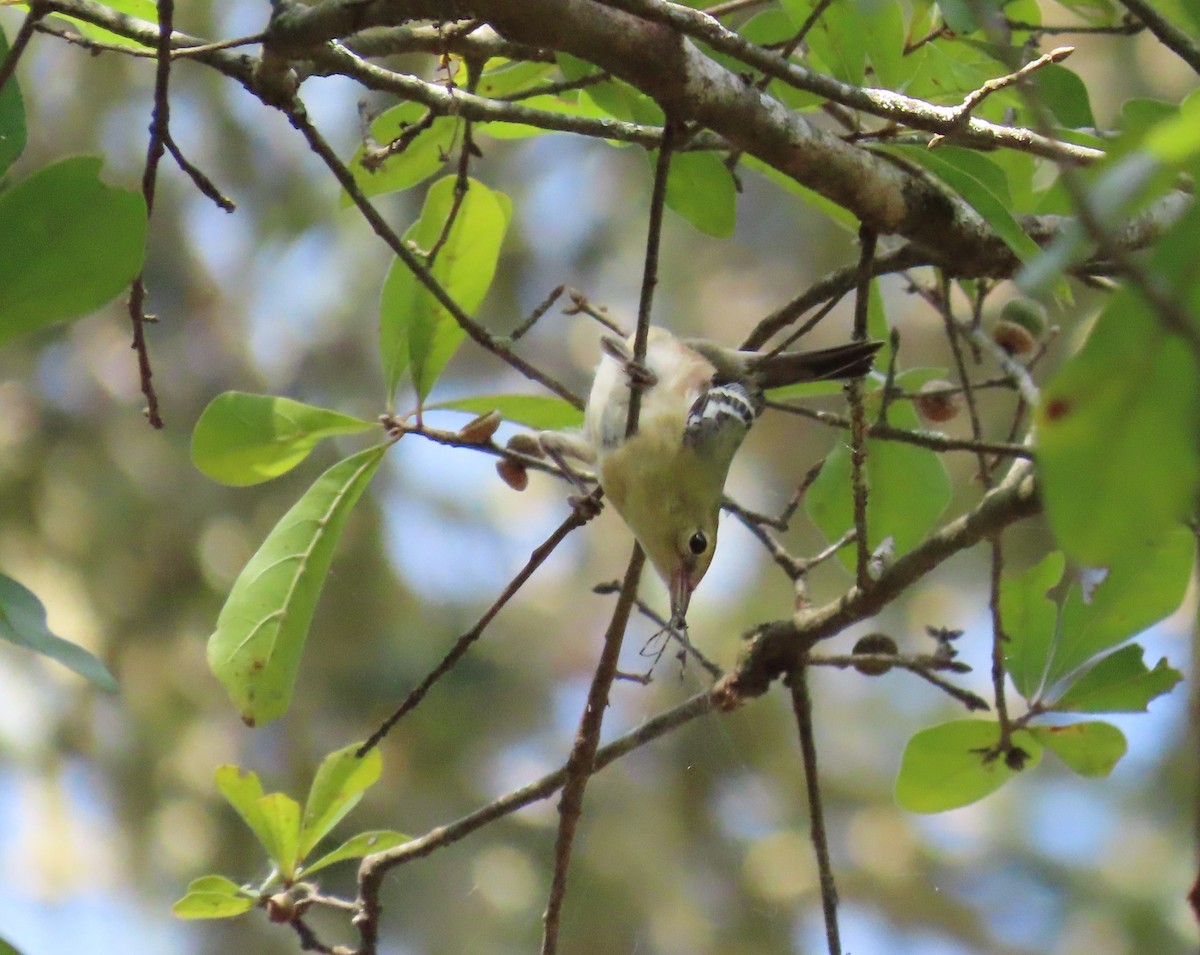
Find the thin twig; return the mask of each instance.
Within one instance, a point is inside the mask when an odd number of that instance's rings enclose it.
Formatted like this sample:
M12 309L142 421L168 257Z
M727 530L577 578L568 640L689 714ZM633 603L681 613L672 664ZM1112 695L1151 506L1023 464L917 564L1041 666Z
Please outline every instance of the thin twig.
M169 137L169 120L170 112L169 89L171 40L175 0L157 0L159 32L156 54L156 71L152 119L142 182L142 190L148 218L153 212L158 169ZM152 379L153 375L145 333L145 324L149 321L145 311L146 292L143 268L133 282L128 303L128 309L133 329L132 348L136 351L141 390L147 402L145 414L152 427L161 429L163 424Z
M1005 23L1009 30L1026 31L1039 35L1065 35L1069 34L1092 35L1135 35L1146 29L1145 25L1127 14L1120 23L1111 25L1071 24L1038 24L1006 18Z
M358 913L353 920L360 934L359 955L375 955L378 950L378 933L381 908L379 893L386 873L397 866L426 857L442 847L455 843L478 829L551 795L565 784L568 773L566 765L555 771L497 799L453 823L438 827L399 846L365 857L360 865L358 881L359 886ZM652 718L635 729L600 748L595 755L593 772L599 772L618 759L711 711L714 700L709 692L702 692L671 709Z
M798 730L810 817L810 836L818 868L823 911L829 955L842 955L837 917L838 895L829 852L820 787L812 717L812 703L807 684L808 667L802 663L789 674L788 682Z
M1074 51L1074 47L1059 47L1008 74L988 81L969 93L955 110L953 121L954 125L961 125L966 123L975 109L989 96L1025 79L1031 74L1052 63L1058 63L1070 56ZM928 145L933 148L940 144L948 134L938 133L930 138Z
M573 842L589 778L594 769L594 761L610 689L618 671L619 656L645 558L641 545L635 543L623 583L605 638L602 654L594 674L585 709L568 763L568 772L559 806L559 825L556 838L554 871L544 920L541 955L552 955L556 952ZM667 183L677 128L668 115L665 122L663 140L656 166L648 219L648 234L634 348L634 362L640 366L645 360L654 292L658 279L658 260ZM627 439L636 434L640 415L642 379L635 375L630 381L630 395L625 434Z
M15 71L21 57L39 22L48 13L37 0L33 0L30 4L29 10L11 45L5 58L0 64L0 89L1 91Z
M799 47L825 11L830 5L833 0L818 0L798 30L792 37L775 48L779 55L785 59L790 58ZM771 75L764 74L756 85L759 90L765 90L771 81Z
M448 312L463 331L482 348L508 364L521 374L540 384L581 411L584 402L564 385L515 353L465 312L383 218L363 193L349 170L310 120L302 103L296 99L280 107L292 124L305 138L313 152L325 163L376 234L387 244L414 276Z
M783 352L797 341L801 339L816 327L820 322L824 320L841 301L845 292L831 297L804 322L792 331L769 351L764 354L768 357L773 357Z
M198 56L212 52L261 43L265 41L267 35L264 31L250 35L180 48L173 50L171 54L173 58L182 58Z
M657 157L648 218L648 234L634 343L634 362L640 365L644 362L648 343L653 295L658 282L658 262L663 218L670 165L678 128L668 115L664 123L662 144ZM638 375L631 378L629 406L625 435L627 439L636 434L644 383Z
M645 559L641 546L635 543L617 601L605 635L604 646L592 681L584 711L566 767L562 793L558 806L559 820L554 853L554 870L544 920L544 930L541 948L542 955L552 955L556 952L574 836L582 810L587 783L596 769L596 756L604 713L608 704L609 692L618 671L619 656Z
M1117 0L1141 21L1160 42L1186 62L1195 72L1200 73L1200 46L1186 33L1168 20L1154 5L1146 0Z
M766 693L774 679L790 671L811 647L844 631L849 626L873 616L946 559L990 537L994 533L1019 520L1040 512L1039 494L1030 464L1018 462L993 491L984 496L975 508L929 535L919 546L896 557L865 592L854 588L824 606L802 608L791 616L758 625L744 635L744 645L737 667L714 688L717 706L724 711L736 708L748 699Z
M867 454L866 439L867 430L861 380L856 379L847 383L846 387L851 413L851 473L856 551L856 581L859 591L865 591L870 585L869 561L870 557L867 517L868 494L865 471ZM872 276L871 267L878 236L874 230L864 225L859 232L861 247L856 295L853 337L855 341L866 341L868 337L869 300Z
M538 320L545 315L554 304L563 294L565 289L562 284L555 287L539 305L535 307L521 323L507 338L507 344L512 345L532 329Z
M453 669L500 611L571 532L583 526L594 512L585 507L575 507L553 532L532 553L528 561L509 583L471 629L460 636L440 663L412 690L401 704L375 731L362 745L356 753L360 758L380 743L400 719L417 707L434 684Z
M760 521L756 521L740 507L729 502L725 505L725 509L733 513L750 532L754 536L761 542L771 558L794 584L803 577L805 570L804 563L790 553L783 545Z
M429 109L420 119L403 127L397 135L384 145L379 145L370 134L370 124L364 116L365 133L364 140L367 145L359 161L363 169L369 172L376 172L389 159L406 151L418 137L432 126L438 115Z
M768 4L769 0L727 0L725 2L706 8L704 12L715 18Z
M471 159L477 151L473 138L473 122L467 118L462 124L460 147L452 203L440 233L426 255L426 266L432 269L438 255L448 239L466 198L470 185L469 172ZM484 64L478 60L469 60L466 65L468 78L466 90L468 94L475 94Z
M566 291L571 301L571 305L564 308L562 313L566 315L585 314L622 339L628 338L628 332L609 317L605 308L593 305L584 293L576 289L571 288Z
M164 144L167 150L174 159L177 165L192 181L199 191L225 212L230 213L236 211L236 204L230 199L223 195L208 176L185 157L168 128L164 133Z
M1009 753L1012 728L1009 720L1006 697L1005 645L1009 639L1003 628L1001 609L1001 588L1003 557L1000 532L990 535L990 583L989 606L993 630L992 641L991 675L993 687L993 694L1000 733L997 749L1001 754Z
M1025 444L979 441L967 438L954 438L935 431L917 431L899 428L892 425L873 424L866 429L867 437L902 442L936 451L963 451L977 454L985 453L1020 458L1033 459L1034 450ZM851 420L835 413L782 402L766 401L767 408L801 416L830 426L848 430L852 428ZM962 389L954 389L954 393L960 393Z
M853 289L859 281L861 262L837 270L823 277L798 296L761 320L739 346L744 349L758 350L777 333L813 308L832 298L840 298ZM894 252L874 259L871 264L873 277L932 263L932 259L928 252L911 244L906 244Z
M561 93L586 89L612 79L611 73L600 71L570 80L565 80L547 83L542 85L495 96L495 100L501 102L516 102L540 96L549 95L557 96Z
M919 655L913 656L896 654L869 653L865 654L821 655L810 654L806 656L807 665L826 666L841 669L858 668L866 664L873 664L881 668L885 666L905 670L929 682L960 702L970 711L986 711L990 709L988 703L976 694L950 683L937 675L937 671L947 670L958 673L970 673L971 667L963 662L932 655Z

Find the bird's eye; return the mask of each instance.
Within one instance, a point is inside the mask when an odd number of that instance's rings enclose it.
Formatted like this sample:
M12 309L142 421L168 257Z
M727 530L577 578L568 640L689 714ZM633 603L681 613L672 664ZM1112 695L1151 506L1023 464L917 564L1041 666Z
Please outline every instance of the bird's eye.
M689 538L688 545L692 554L698 556L704 553L708 547L708 541L706 536L703 532L697 531Z

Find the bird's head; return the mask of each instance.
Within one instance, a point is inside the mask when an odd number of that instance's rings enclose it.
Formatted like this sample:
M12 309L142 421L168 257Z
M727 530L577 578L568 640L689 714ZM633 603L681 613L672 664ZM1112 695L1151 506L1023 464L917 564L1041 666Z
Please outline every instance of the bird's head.
M642 543L651 562L668 588L671 606L671 624L683 628L691 595L709 568L717 543L718 515L705 513L690 520L674 521L662 524L662 533L646 536Z

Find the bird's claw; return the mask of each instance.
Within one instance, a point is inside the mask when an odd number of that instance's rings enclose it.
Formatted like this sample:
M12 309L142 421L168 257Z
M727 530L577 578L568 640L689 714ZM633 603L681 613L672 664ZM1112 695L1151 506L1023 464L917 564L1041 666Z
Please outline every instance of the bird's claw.
M602 340L602 350L611 357L622 365L630 385L645 388L654 387L658 381L657 375L642 363L636 360L633 353L625 342L615 338L605 336Z
M657 384L658 378L652 371L643 364L633 361L628 361L624 367L627 378L631 387L635 386L643 388L650 388Z

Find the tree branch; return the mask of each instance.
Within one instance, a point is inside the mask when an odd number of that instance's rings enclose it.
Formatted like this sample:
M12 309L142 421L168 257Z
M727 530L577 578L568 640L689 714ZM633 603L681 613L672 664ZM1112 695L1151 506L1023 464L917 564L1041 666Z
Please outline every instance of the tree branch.
M1139 19L1166 47L1174 52L1190 66L1195 72L1200 73L1200 46L1183 31L1173 24L1150 3L1145 0L1118 0L1122 5Z
M755 627L745 635L746 642L736 668L713 688L717 707L724 710L736 708L749 698L764 694L775 678L794 669L804 654L820 641L832 637L852 624L871 617L944 560L976 544L1009 525L1039 512L1041 505L1031 466L1019 462L1004 480L970 512L948 524L911 551L896 558L865 591L853 586L844 596L822 607L801 610L789 619L772 621Z

